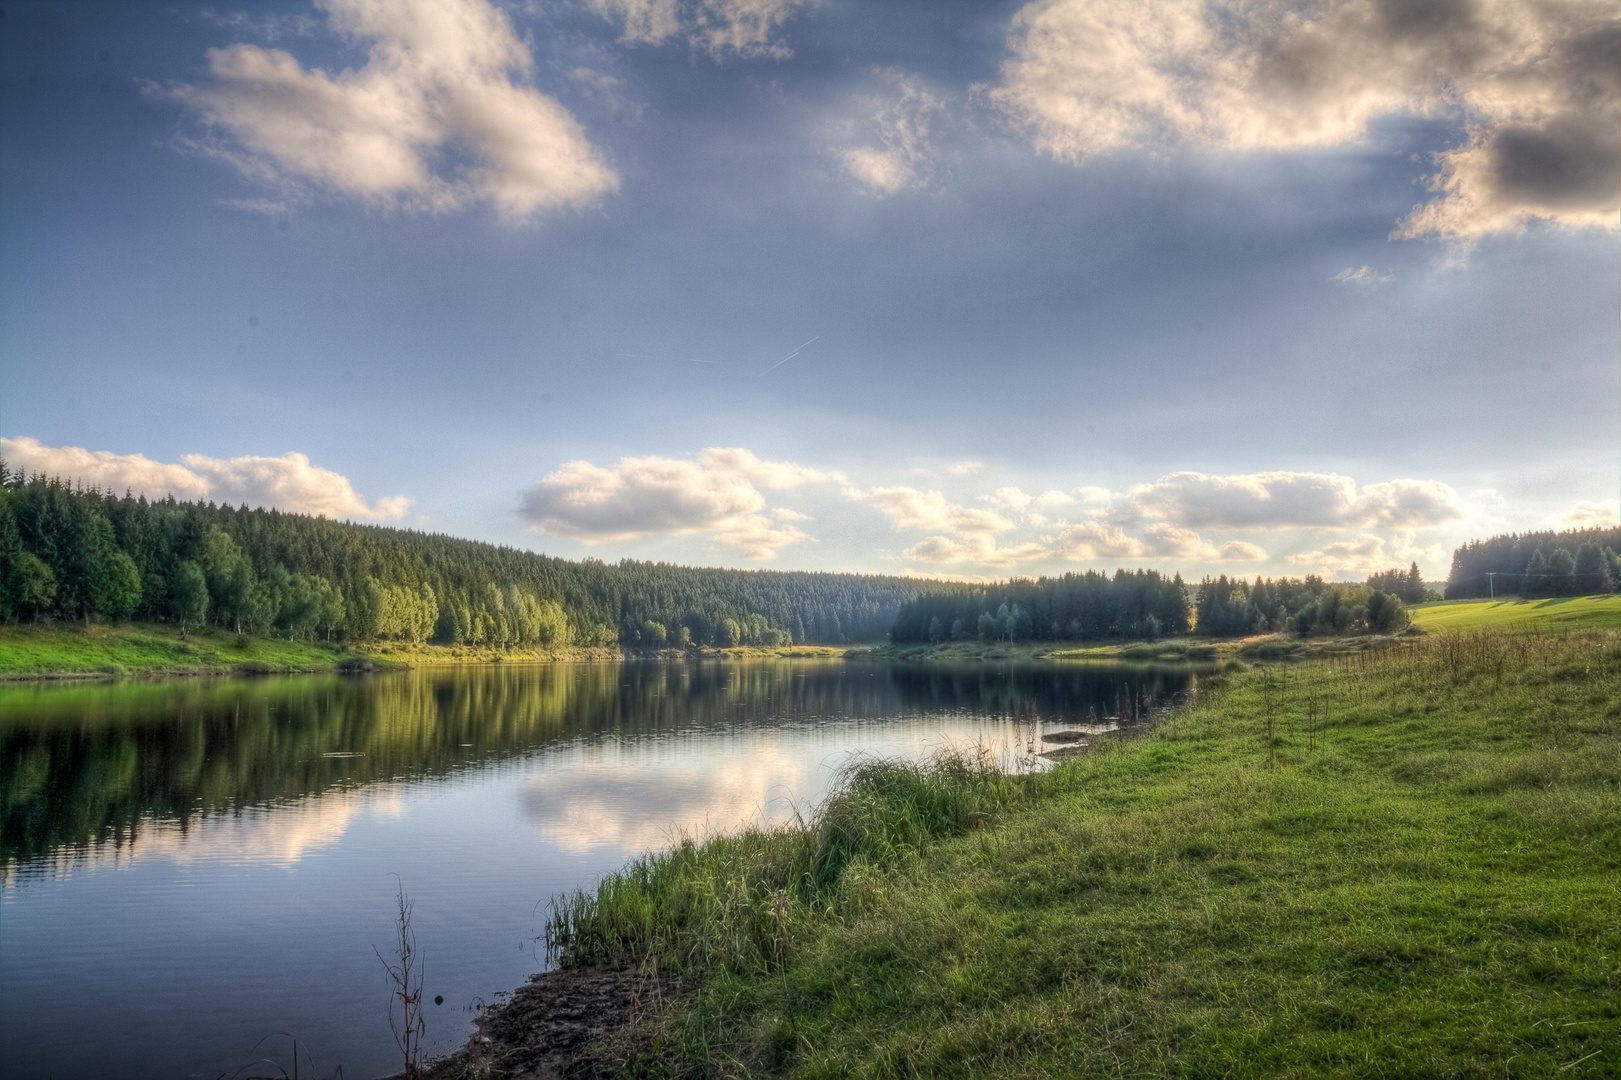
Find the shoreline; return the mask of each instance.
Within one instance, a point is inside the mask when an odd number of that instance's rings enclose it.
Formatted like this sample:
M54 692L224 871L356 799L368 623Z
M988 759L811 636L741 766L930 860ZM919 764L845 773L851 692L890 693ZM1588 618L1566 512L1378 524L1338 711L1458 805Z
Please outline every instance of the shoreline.
M639 994L628 969L619 969L621 1009L571 1046L548 1042L547 994L568 1009L567 979L610 979L590 967L531 978L465 1048L423 1070L426 1077L686 1075L725 1060L734 1075L871 1074L901 1058L917 1069L994 1074L1016 1060L1025 1075L1110 1075L1117 1071L1361 1075L1369 1071L1473 1074L1525 1048L1537 1073L1613 1069L1599 1026L1614 1018L1603 993L1617 928L1605 918L1615 777L1617 632L1521 633L1455 639L1431 634L1347 663L1329 659L1306 680L1277 668L1226 668L1205 694L1103 752L1075 754L1030 784L1027 793L946 822L929 837L853 855L844 873L811 898L785 893L775 869L798 872L793 835L712 841L655 863L564 913L564 931L606 961L666 963L698 955L706 974L673 994ZM861 797L851 809L876 812L858 834L883 832L882 798ZM764 903L776 930L756 941L741 932ZM1534 935L1516 932L1527 910L1543 921ZM1528 713L1557 707L1542 723L1527 724ZM1414 997L1432 1004L1415 1020Z
M250 676L410 670L414 668L662 660L705 660L806 659L937 664L1066 663L1220 664L1233 661L1298 660L1317 655L1360 651L1392 639L1381 635L1311 638L1274 634L1215 640L1187 637L1148 642L1140 640L994 643L976 641L907 645L883 644L710 647L635 649L615 645L554 649L507 649L422 643L328 643L246 635L210 630L183 636L169 624L80 625L54 624L0 627L0 683ZM1427 632L1409 629L1408 636Z
M497 992L498 1000L475 1017L474 1030L457 1050L421 1063L417 1074L420 1080L457 1080L472 1075L494 1080L537 1080L566 1077L572 1080L604 1080L621 1075L622 1063L610 1048L648 1012L667 1007L669 1001L690 987L680 975L650 976L628 967L585 966L555 969L532 975L516 990ZM393 1073L385 1080L404 1080L406 1073Z

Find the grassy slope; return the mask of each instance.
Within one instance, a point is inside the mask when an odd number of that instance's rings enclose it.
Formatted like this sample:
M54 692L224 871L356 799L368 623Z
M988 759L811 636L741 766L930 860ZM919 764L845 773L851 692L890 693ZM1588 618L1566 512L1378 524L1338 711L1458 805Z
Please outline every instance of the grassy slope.
M74 674L158 674L237 670L245 665L262 670L301 671L330 669L342 659L356 654L339 646L261 638L239 639L236 635L214 631L194 632L184 641L172 626L137 624L103 625L54 624L43 626L0 626L0 678Z
M687 850L664 869L687 884L628 889L597 911L596 925L684 923L653 950L664 967L698 955L711 958L703 989L630 1035L637 1067L650 1074L841 1076L1615 1076L1621 1061L1621 634L1425 636L1386 649L1241 672L1147 736L1063 764L1034 782L1025 801L964 834L861 854L817 905L773 883L774 866L807 849L792 830ZM733 916L703 919L728 904Z
M1562 629L1601 627L1621 629L1621 595L1533 600L1482 601L1478 600L1442 602L1412 608L1414 624L1427 631L1494 629L1531 626Z

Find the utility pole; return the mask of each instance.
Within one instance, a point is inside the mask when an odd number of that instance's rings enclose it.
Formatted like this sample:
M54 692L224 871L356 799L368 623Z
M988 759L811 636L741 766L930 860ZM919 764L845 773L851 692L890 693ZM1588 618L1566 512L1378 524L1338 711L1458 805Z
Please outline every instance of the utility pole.
M1494 578L1498 572L1486 572L1484 575L1488 577L1489 589L1489 595L1491 599L1495 600L1494 585Z

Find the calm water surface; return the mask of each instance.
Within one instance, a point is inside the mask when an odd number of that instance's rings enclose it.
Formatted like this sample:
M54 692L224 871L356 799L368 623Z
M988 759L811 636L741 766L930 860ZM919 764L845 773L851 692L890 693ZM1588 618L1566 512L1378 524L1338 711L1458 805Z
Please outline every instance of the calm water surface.
M389 952L397 874L415 902L414 930L426 959L426 988L431 1052L454 1049L471 1029L472 1008L545 967L534 945L549 896L584 884L675 837L781 820L816 803L852 754L924 758L946 745L983 745L1013 765L1048 731L1101 722L1168 699L1190 686L1190 671L1102 666L948 668L817 661L530 665L417 671L362 677L331 676L109 684L0 686L0 1074L9 1077L219 1078L262 1056L291 1069L290 1035L298 1036L304 1075L381 1076L399 1064L387 1021L388 988L373 946Z

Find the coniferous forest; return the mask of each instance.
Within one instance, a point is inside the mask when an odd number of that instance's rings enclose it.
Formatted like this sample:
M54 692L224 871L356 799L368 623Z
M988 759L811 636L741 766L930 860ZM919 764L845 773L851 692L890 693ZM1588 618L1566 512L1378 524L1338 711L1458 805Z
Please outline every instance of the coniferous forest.
M1538 597L1608 593L1621 587L1621 528L1592 529L1508 534L1466 544L1455 551L1445 593L1447 600L1510 595Z
M459 643L500 646L726 646L875 641L886 636L901 606L927 589L955 588L949 584L875 575L692 568L663 563L571 561L497 545L401 529L341 522L295 513L116 495L50 478L12 474L0 466L0 619L19 622L40 619L158 622L309 639Z
M994 586L931 588L930 593L902 605L892 629L892 640L898 644L976 639L988 641L1072 640L1179 635L1189 632L1191 611L1188 591L1179 575L1168 578L1153 570L1121 571L1111 576L1095 571L1029 580L1020 578Z
M1276 579L1206 578L1191 589L1177 575L1168 578L1153 570L1117 571L1113 576L1091 571L922 596L902 606L891 637L898 644L977 639L984 641L1038 641L1157 638L1195 633L1219 638L1286 631L1303 635L1401 631L1411 622L1405 604L1422 602L1429 594L1415 564L1406 571L1395 570L1375 575L1364 584L1331 583L1315 576Z

